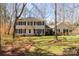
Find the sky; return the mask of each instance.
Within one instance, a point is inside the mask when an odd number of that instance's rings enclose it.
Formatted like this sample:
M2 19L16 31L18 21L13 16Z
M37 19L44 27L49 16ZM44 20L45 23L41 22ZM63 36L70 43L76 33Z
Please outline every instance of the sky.
M54 6L54 3L28 3L25 8L23 14L22 14L22 17L29 17L30 15L31 17L40 17L41 18L41 14L44 17L44 19L46 19L47 21L54 21L55 18L55 12L54 12L55 11L55 6ZM74 20L79 17L79 11L78 10L79 9L79 4L72 4L72 3L63 3L63 4L62 3L57 3L57 19L58 19L58 21L59 21L63 19L64 16L65 20L70 20L71 21ZM9 4L7 5L7 8L10 11L12 10L12 4ZM64 14L62 9L64 8ZM29 10L29 12L27 12L27 8ZM39 10L41 11L42 13L39 12ZM19 5L22 6L22 4ZM33 6L36 5L36 6ZM35 8L38 8L38 9ZM74 9L74 12L73 12ZM74 7L74 6L76 6ZM38 10L38 9L40 9ZM64 5L64 6L63 5Z

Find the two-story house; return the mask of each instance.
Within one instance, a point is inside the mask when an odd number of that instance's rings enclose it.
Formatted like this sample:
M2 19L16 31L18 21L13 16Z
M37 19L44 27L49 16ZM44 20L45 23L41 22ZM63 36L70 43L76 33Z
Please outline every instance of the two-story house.
M16 29L15 34L18 35L45 35L45 20L41 19L42 18L29 17L27 18L18 19L16 23Z

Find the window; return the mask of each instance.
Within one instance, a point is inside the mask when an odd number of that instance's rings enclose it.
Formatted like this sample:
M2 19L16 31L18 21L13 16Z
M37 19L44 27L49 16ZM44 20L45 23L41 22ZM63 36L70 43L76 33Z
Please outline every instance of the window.
M20 25L20 22L18 22L18 25Z
M21 25L26 25L26 22L21 22Z
M15 32L18 33L19 33L19 29L16 29Z
M16 29L15 32L18 33L19 33L19 29Z
M36 30L34 28L34 34Z
M63 33L69 32L68 31L68 29L63 29Z
M39 21L40 22L34 22L34 25L40 25L44 25L44 20L43 22ZM32 23L31 21L31 25L33 25ZM28 25L29 25L29 24L28 23Z
M19 33L22 34L22 29L19 29Z
M27 22L27 25L29 25L29 22Z
M26 25L26 22L22 22L22 25Z
M20 25L20 22L16 22L16 25Z
M37 22L37 25L39 25L39 22Z
M60 29L57 29L58 32L60 32Z
M16 22L16 25L19 25L19 22Z
M20 34L25 33L26 33L26 29L16 29L16 31L15 32Z
M43 32L44 34L44 30L43 28Z
M44 25L44 21L43 20L42 25Z
M41 25L41 22L37 22L37 25Z
M15 24L20 25L26 25L26 22L18 22Z
M39 21L41 22L38 22L35 24L40 25L44 25L44 20L43 22Z
M30 22L30 26L31 25L34 23Z
M39 22L39 25L42 25L42 22Z
M34 22L34 26L36 23L37 22Z
M33 25L33 23L31 22L26 23L29 25Z
M26 29L24 29L23 28L22 33L26 33Z
M22 22L20 22L20 25L22 25Z
M21 22L17 22L17 25L21 25Z
M29 28L29 33L31 33L31 30Z

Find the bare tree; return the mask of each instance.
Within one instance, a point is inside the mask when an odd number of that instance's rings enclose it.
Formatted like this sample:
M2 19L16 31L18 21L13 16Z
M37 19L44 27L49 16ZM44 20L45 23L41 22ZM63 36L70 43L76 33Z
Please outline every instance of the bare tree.
M2 16L1 24L2 28L1 26L2 30L1 33L2 31L2 35L3 35L7 34L8 22L9 24L8 20L9 22L9 16L8 12L6 8L6 4L1 4L2 6L2 12L1 16Z
M2 9L3 11L3 6L4 5L0 4L0 55L2 55L1 45L2 35L2 23L3 19L1 18L3 18L2 11L3 13Z
M57 32L57 4L55 2L55 36L57 41L58 41Z
M0 21L0 56L1 54L1 19Z
M7 14L9 18L8 21L9 19L8 24L9 24L8 27L8 32L7 32L9 36L10 32L10 31L13 26L13 21L15 13L14 4L7 4L7 7L9 7L8 9L10 10L7 10ZM10 6L8 6L8 5L9 5Z
M15 7L15 19L13 29L13 38L15 38L15 36L16 24L17 21L21 16L26 5L26 4L23 3L23 5L20 13L19 14L18 16L18 7L16 6L18 6L16 2Z
M47 5L43 4L42 7L39 3L40 7L37 6L39 5L32 3L31 3L33 6L38 12L41 17L41 18L45 19L49 17L48 15L46 18L47 13L46 12L46 7L45 6Z

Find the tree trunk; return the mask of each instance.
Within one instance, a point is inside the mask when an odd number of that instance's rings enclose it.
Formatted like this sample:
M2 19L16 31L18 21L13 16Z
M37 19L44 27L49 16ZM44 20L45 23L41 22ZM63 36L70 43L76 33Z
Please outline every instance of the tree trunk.
M11 28L12 24L12 23L11 20L8 28L8 36L10 33Z
M17 20L20 18L26 5L27 4L23 4L22 9L19 15L17 15L17 2L15 5L15 13L16 11L15 16L15 20L13 28L13 38L15 38L15 37L16 25Z
M2 55L1 44L1 38L2 40L1 35L1 23L2 25L1 21L2 19L0 15L0 57Z
M58 41L57 32L57 4L55 2L55 36L57 41Z
M13 38L15 38L15 37L16 25L17 19L16 17L14 24L13 29L14 27L13 32Z

